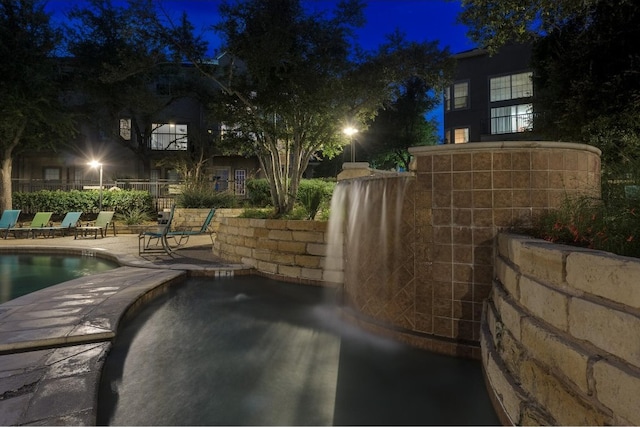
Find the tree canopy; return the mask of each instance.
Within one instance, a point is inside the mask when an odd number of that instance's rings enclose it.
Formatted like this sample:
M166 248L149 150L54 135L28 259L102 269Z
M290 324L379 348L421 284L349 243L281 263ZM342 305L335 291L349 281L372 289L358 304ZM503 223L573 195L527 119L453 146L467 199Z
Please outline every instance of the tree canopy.
M38 148L50 148L73 137L74 131L71 116L65 112L60 103L61 75L59 64L54 59L53 55L61 39L61 33L51 25L49 15L44 12L44 4L36 0L15 1L11 0L0 0L0 55L3 59L0 63L0 141L0 209L10 209L12 205L11 171L13 157L21 152Z
M363 129L382 106L392 100L397 88L410 77L418 77L430 87L441 88L449 77L452 65L448 52L438 48L437 42L408 42L398 33L394 34L375 52L364 52L354 43L354 30L364 22L362 1L352 0L340 2L332 12L308 13L298 0L245 0L232 3L224 2L221 8L222 21L217 27L224 40L223 50L234 58L227 69L224 95L217 104L219 117L225 122L227 129L223 137L230 143L242 142L247 151L256 154L270 183L272 197L277 214L286 213L292 208L300 179L312 156L334 157L348 141L341 130L348 125Z
M437 95L420 79L415 77L409 79L399 88L397 96L388 106L380 110L365 133L363 140L365 141L363 149L367 154L367 159L372 167L380 169L396 169L401 168L408 171L411 158L408 148L413 146L434 145L438 143L437 127L433 120L429 120L425 117L426 113L433 110L438 104Z
M97 127L96 131L110 136L136 155L142 174L146 176L146 169L151 153L151 135L162 111L185 96L204 97L211 95L194 70L183 66L184 54L177 48L178 43L187 44L201 55L207 47L202 40L193 36L193 28L185 16L175 26L163 25L160 12L153 0L130 0L125 4L113 3L109 0L89 0L86 4L74 6L69 15L70 23L68 30L68 51L73 55L76 80L79 88L85 96L81 108ZM122 133L117 124L124 119L130 131Z

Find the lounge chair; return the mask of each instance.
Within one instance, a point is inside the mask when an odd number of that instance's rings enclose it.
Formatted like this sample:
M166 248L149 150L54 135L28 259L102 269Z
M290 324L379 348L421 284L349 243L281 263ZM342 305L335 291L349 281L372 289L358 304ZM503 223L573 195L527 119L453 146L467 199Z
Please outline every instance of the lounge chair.
M85 226L80 226L76 227L74 239L77 239L79 235L85 237L89 234L93 233L94 240L96 239L99 231L101 238L104 238L107 234L109 226L112 226L114 236L116 236L115 224L113 224L113 219L114 211L101 211L94 222Z
M79 222L82 212L67 212L61 223L61 224L48 227L44 227L37 230L33 229L33 237L35 238L37 233L39 233L46 237L55 237L55 232L60 231L63 236L71 233L71 231L75 231L76 226Z
M7 234L9 229L14 228L18 220L21 210L4 210L0 219L0 231L4 231L4 237L6 240Z
M170 211L169 217L166 224L158 225L157 231L150 231L152 230L142 231L139 235L139 255L155 253L164 253L168 255L172 255L172 250L167 241L167 235L170 229L175 210L175 204ZM152 241L156 241L154 245L150 245Z
M53 213L51 212L37 212L34 217L30 225L23 227L18 227L14 226L5 230L5 239L8 237L9 233L13 233L14 237L18 237L19 234L26 234L25 237L29 237L29 234L34 232L34 230L40 229L44 227L49 225L50 219Z
M193 227L181 229L177 229L173 231L168 231L166 235L167 238L172 238L175 243L175 246L178 247L187 243L190 236L192 236L208 234L211 239L213 244L213 232L209 230L209 228L215 214L216 209L212 208L209 212L203 223L199 228L195 229Z

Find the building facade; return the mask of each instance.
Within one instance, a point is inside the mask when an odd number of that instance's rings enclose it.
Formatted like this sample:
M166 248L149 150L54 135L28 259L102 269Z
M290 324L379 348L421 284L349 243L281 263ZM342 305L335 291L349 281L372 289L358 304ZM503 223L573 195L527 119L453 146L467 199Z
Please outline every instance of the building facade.
M201 91L193 90L178 94L172 89L170 81L160 78L150 83L145 94L162 108L126 108L117 113L95 110L95 102L82 93L66 94L65 99L79 110L77 125L78 135L63 148L53 151L41 151L35 150L21 153L14 157L12 172L13 191L35 191L43 189L81 189L98 184L99 172L88 164L93 160L102 163L104 187L108 188L114 186L144 189L148 188L153 192L175 193L176 185L171 184L182 180L175 160L200 157L201 152L204 156L204 172L213 189L220 191L230 191L241 196L246 194L245 179L261 176L258 157L222 155L216 147L221 137L221 126L207 109L207 96L202 93L215 94L218 88L200 76L196 68L184 63L178 74L190 79L195 88L206 88ZM72 73L74 67L70 65L65 72ZM92 114L85 113L92 105Z
M457 62L454 83L445 89L444 98L444 140L445 144L491 141L534 139L533 124L533 103L534 91L531 66L531 45L513 44L504 47L497 53L491 56L486 49L474 49L453 55Z

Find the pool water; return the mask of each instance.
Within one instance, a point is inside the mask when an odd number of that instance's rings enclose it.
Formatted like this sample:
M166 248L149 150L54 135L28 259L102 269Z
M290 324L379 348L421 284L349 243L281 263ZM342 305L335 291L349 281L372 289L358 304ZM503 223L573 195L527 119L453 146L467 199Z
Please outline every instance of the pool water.
M80 277L102 272L118 267L117 263L96 257L65 255L33 254L17 254L11 255L1 254L0 259L0 304L5 302L52 285Z
M240 276L232 279L189 279L153 301L122 327L105 362L98 396L98 424L127 425L479 425L498 425L499 421L492 407L483 381L480 362L434 354L367 333L340 318L340 308L335 305L330 290L289 284L252 276Z

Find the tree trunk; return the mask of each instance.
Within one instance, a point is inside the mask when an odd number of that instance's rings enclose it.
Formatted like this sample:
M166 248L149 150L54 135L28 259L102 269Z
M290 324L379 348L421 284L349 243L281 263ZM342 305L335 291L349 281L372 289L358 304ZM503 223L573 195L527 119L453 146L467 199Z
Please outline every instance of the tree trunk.
M12 183L11 179L12 169L12 158L10 154L5 153L1 162L0 176L0 208L3 211L8 209L12 209Z

